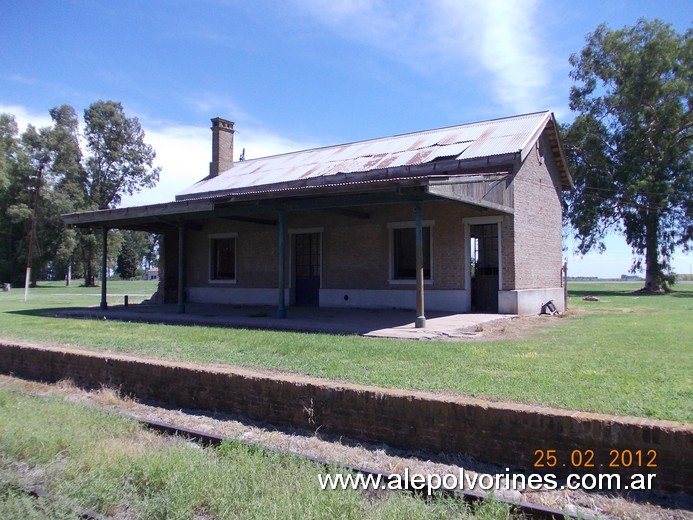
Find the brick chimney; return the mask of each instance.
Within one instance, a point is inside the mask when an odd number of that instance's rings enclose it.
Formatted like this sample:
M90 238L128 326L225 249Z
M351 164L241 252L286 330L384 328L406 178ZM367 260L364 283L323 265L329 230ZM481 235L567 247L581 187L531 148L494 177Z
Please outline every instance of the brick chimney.
M211 128L212 132L212 160L210 163L210 177L216 177L219 173L230 169L233 165L233 145L234 123L224 119L218 117L211 119L212 124Z

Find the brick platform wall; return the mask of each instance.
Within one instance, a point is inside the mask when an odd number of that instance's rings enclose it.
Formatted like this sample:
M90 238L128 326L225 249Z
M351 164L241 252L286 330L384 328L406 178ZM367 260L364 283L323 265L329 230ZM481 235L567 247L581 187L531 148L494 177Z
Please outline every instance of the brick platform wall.
M535 472L536 450L557 449L560 462L569 462L571 450L594 450L596 462L608 464L610 450L656 450L658 467L652 470L657 476L651 481L658 491L689 492L693 476L693 426L680 423L568 411L537 406L503 404L462 397L447 397L425 392L401 391L345 384L332 385L308 378L271 376L243 369L217 368L60 348L2 342L0 346L0 373L51 382L68 379L85 388L99 388L106 385L141 400L155 400L175 407L223 411L278 425L285 425L372 442L382 442L394 447L428 450L434 452L465 453L483 461L505 465L515 471ZM606 472L643 473L648 471L638 468L602 469ZM568 474L569 468L561 468L553 474ZM579 468L578 473L595 472Z

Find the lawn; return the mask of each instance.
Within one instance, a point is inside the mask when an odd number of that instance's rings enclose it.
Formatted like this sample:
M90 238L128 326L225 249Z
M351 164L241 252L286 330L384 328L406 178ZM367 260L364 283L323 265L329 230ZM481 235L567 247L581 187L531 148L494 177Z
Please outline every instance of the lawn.
M38 310L54 307L98 305L100 290L47 283L31 292L26 304L21 289L0 294L0 336L49 342L203 362L262 367L369 385L450 392L570 408L689 422L693 422L693 386L690 379L693 372L693 284L680 284L672 294L660 296L632 295L638 284L571 284L570 307L580 312L523 339L491 341L430 342L202 327L124 323L111 321L58 319L42 316ZM129 294L131 302L154 291L156 282L110 282L109 303L122 303L122 294ZM598 303L581 300L587 293L599 297Z
M402 493L367 495L358 491L320 491L317 475L326 473L324 466L293 456L270 452L229 442L216 449L200 449L181 440L161 437L145 430L132 420L81 405L71 404L60 398L38 398L0 387L0 518L80 518L82 509L89 509L99 514L127 518L167 519L202 518L414 518L478 518L495 519L508 518L508 507L491 501L473 509L457 498L427 502ZM50 493L51 500L33 498L22 492L22 486L40 485Z

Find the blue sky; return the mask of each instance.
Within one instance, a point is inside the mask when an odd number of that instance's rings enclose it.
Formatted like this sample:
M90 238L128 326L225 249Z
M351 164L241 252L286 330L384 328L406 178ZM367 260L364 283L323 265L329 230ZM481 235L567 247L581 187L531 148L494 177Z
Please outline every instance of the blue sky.
M159 187L127 199L128 205L173 201L175 194L207 174L211 153L210 117L220 116L236 121L236 151L246 148L246 158L445 126L548 109L554 111L560 123L573 119L567 105L570 86L568 56L583 47L585 35L603 21L614 28L633 24L640 17L661 18L683 33L693 20L693 3L689 0L644 1L608 0L435 0L425 1L333 0L234 0L64 1L0 0L0 111L15 114L21 126L29 122L39 126L49 124L48 109L67 102L80 112L98 98L122 101L128 114L139 118L163 168ZM627 272L631 262L631 252L619 237L610 237L605 255L591 254L581 259L566 251L571 275L616 276ZM693 269L693 255L678 254L673 258L676 271L688 273Z

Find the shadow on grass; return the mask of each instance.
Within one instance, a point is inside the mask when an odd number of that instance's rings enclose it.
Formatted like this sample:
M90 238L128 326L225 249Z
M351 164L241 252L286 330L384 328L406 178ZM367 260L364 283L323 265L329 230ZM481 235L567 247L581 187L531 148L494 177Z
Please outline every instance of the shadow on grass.
M573 290L569 289L568 293L570 297L574 297L581 298L587 296L607 297L622 296L640 296L642 295L629 290L627 291L601 290Z
M82 307L61 307L59 308L46 308L32 309L16 310L6 311L3 313L8 314L19 315L37 317L53 317L51 318L60 317L58 314L61 311L77 311L83 309Z
M100 284L92 285L86 285L81 283L77 284L73 283L68 286L64 284L56 285L55 284L51 285L43 284L40 283L34 286L29 285L29 291L37 289L39 290L50 289L54 290L59 289L69 290L80 289L98 289L102 286ZM19 285L12 285L12 290L24 290L23 284Z
M568 293L570 297L578 298L582 298L586 296L607 297L665 297L667 296L677 298L693 298L693 291L679 291L673 290L668 293L652 293L628 290L626 291L604 290L583 290L585 289L573 290L569 289Z
M381 328L392 328L404 325L411 321L408 311L393 311L380 322L367 324L346 317L339 323L335 323L334 317L319 315L309 321L300 315L282 320L278 323L272 312L253 312L251 308L244 309L242 313L234 316L226 316L217 312L208 314L199 311L180 314L175 311L175 305L169 305L169 311L149 312L155 308L148 306L143 309L134 304L129 311L123 312L122 306L111 306L105 311L95 307L57 307L6 311L6 313L33 317L103 321L111 321L160 325L267 331L332 335L333 336L358 336Z

